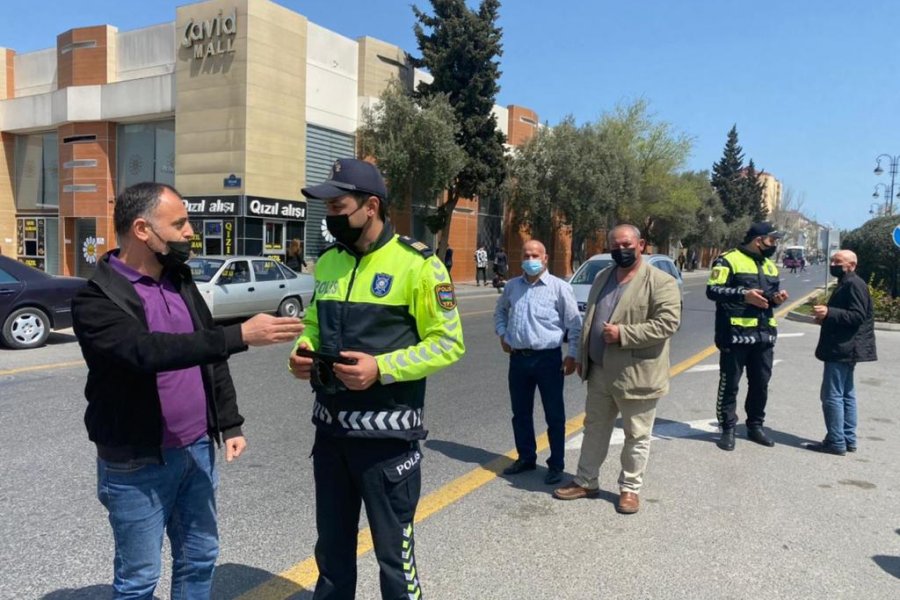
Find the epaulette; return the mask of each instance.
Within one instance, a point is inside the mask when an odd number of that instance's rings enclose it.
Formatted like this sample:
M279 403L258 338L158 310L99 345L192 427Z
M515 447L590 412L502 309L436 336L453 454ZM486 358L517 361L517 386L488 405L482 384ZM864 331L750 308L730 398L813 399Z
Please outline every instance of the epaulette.
M319 251L318 256L319 258L327 252L332 249L337 248L341 248L341 246L336 242L324 247L324 248Z
M424 243L408 236L398 236L398 241L403 244L413 249L425 258L429 258L435 254L431 247Z

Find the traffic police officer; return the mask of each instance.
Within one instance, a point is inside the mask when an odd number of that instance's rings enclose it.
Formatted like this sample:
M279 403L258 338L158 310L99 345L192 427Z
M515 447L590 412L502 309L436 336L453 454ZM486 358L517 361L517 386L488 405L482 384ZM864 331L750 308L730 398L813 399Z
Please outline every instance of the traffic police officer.
M747 433L750 440L769 447L775 445L763 429L769 382L773 363L773 349L777 335L777 326L772 307L783 303L789 295L781 289L777 267L771 259L782 236L769 222L753 223L746 234L742 245L721 255L713 264L706 292L708 298L716 302L715 342L720 351L720 376L716 407L717 417L722 433L717 445L724 450L733 450L735 445L734 430L737 421L736 400L741 375L746 367L748 391L745 403Z
M376 166L353 158L336 160L326 183L301 190L305 197L324 200L327 208L326 225L336 242L324 250L315 266L315 293L304 319L306 328L289 360L295 377L312 380L315 396L312 419L317 429L313 453L318 541L314 552L320 574L313 599L349 599L355 596L357 535L361 502L365 504L381 575L382 598L419 598L421 594L414 557L413 522L420 491L420 452L418 441L426 437L422 419L426 376L458 361L465 351L453 285L445 267L426 245L395 233L386 216L386 187ZM296 356L297 348L318 352L314 358Z

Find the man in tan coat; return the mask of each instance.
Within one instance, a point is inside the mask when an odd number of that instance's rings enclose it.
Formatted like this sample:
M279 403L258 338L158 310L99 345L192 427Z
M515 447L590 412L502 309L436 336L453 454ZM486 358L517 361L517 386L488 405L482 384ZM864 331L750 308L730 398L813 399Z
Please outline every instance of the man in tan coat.
M650 266L641 256L645 243L638 229L631 225L619 225L610 232L608 240L615 265L600 272L595 279L588 298L577 365L578 373L588 384L582 449L576 477L568 484L553 493L556 498L568 500L599 495L599 469L607 455L616 417L621 413L625 438L618 481L620 496L616 509L619 513L632 514L639 510L639 493L649 454L650 441L658 399L669 391L669 340L678 328L681 316L681 302L676 280L672 276Z

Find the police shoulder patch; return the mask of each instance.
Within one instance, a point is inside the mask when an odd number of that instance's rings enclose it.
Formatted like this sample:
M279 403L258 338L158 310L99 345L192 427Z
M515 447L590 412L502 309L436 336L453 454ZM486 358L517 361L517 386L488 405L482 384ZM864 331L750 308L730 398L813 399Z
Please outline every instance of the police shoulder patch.
M448 311L456 308L457 304L453 283L440 283L435 286L436 299L441 308Z
M413 249L425 258L431 257L434 253L432 249L426 244L408 236L398 236L398 241L408 247Z
M708 285L716 285L724 283L727 281L729 270L727 266L717 265L712 268L710 275Z

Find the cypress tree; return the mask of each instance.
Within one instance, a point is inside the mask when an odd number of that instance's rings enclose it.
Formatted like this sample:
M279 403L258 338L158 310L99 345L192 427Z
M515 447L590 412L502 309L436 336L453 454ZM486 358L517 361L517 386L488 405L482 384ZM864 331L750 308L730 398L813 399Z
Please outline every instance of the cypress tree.
M500 74L498 58L502 53L501 39L502 31L496 24L500 4L499 0L482 0L477 11L468 8L464 0L430 0L433 16L412 6L417 21L414 28L421 56L412 60L414 66L427 69L433 77L432 83L420 82L417 93L423 97L445 94L454 110L460 127L456 141L468 157L465 166L448 189L447 198L430 224L434 232L441 232L438 253L443 256L447 243L447 236L454 209L459 199L488 196L497 191L505 179L504 137L497 127L497 123L492 111L499 88L498 82Z

